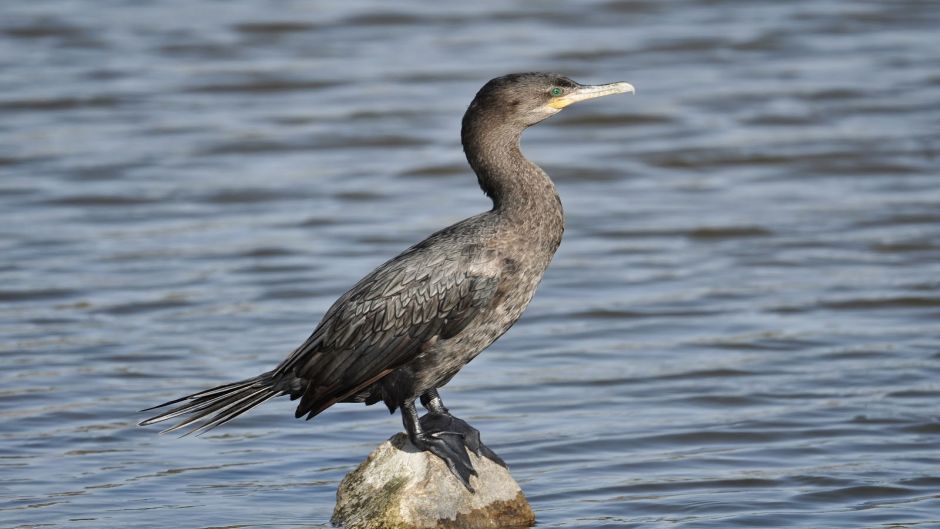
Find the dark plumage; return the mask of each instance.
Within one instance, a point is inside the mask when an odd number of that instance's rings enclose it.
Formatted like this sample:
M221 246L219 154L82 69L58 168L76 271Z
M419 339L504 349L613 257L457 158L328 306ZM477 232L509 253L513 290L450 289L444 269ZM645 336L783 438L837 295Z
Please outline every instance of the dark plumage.
M462 120L462 140L466 156L494 208L435 233L374 270L334 303L309 338L273 370L250 379L207 390L156 406L180 405L139 423L145 425L183 416L187 417L166 432L194 425L193 432L202 432L226 422L273 397L286 395L299 400L294 416L310 419L337 402L384 402L391 412L401 407L405 426L414 445L439 455L468 488L473 469L464 447L498 460L479 440L478 431L448 413L436 391L517 321L528 304L562 238L564 219L561 202L549 177L520 153L519 139L523 130L579 100L634 90L626 83L586 87L560 75L540 73L512 74L493 79L478 92ZM419 397L429 413L419 420L413 402Z

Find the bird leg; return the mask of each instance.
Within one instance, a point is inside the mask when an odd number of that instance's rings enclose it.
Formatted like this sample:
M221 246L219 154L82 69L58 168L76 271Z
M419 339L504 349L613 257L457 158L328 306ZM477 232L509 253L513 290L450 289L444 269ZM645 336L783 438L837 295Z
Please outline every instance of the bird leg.
M429 412L446 415L449 415L449 411L444 404L436 389L432 388L420 396L421 403Z
M443 402L436 389L431 389L420 396L421 403L429 412L420 418L420 425L425 432L438 433L459 434L463 439L464 446L479 457L485 457L505 468L508 468L505 462L481 441L480 432L465 421L450 414Z
M473 467L466 449L463 435L457 432L448 430L430 431L425 431L421 422L418 417L414 401L406 401L400 405L405 428L411 442L419 450L428 451L442 459L451 471L471 493L475 491L470 484L470 476L477 474Z

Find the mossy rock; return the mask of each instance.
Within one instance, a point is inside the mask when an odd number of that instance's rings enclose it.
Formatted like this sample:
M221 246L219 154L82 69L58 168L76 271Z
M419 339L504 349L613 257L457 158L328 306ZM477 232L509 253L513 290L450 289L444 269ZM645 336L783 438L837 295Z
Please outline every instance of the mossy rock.
M485 458L481 458L471 453L470 458L479 476L471 477L471 483L477 492L471 493L450 472L443 461L431 454L417 450L404 434L397 434L373 451L365 461L343 479L337 492L337 504L332 517L332 524L350 529L407 529L430 528L453 529L488 529L527 528L535 524L534 514L521 489L505 468Z

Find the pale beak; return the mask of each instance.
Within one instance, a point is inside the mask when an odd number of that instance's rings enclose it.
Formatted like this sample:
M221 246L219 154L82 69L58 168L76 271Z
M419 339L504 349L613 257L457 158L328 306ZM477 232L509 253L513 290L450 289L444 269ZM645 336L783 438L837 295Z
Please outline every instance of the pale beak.
M556 109L562 109L569 105L577 102L613 94L626 93L635 93L635 89L631 84L624 82L619 82L610 84L596 85L584 85L579 87L564 95L553 98L549 101L549 106Z

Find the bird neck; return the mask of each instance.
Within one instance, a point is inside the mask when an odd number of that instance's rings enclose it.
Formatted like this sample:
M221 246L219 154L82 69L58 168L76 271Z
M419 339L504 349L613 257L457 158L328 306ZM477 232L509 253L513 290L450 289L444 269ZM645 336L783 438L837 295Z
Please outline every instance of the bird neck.
M480 187L493 202L495 212L508 219L530 220L543 224L542 219L548 217L558 221L549 224L557 224L562 230L563 216L561 202L554 185L546 173L521 153L520 140L523 128L481 115L468 112L463 121L462 140L467 159L477 175Z

